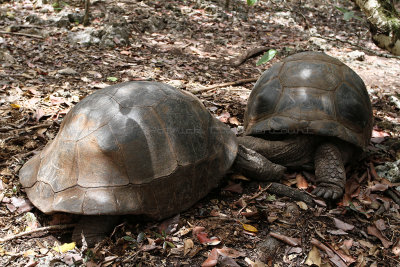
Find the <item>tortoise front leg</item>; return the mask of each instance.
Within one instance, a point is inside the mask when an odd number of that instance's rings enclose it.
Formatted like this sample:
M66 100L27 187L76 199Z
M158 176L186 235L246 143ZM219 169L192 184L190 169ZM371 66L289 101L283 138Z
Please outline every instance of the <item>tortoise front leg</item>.
M283 175L286 170L287 169L283 166L273 163L259 153L253 150L242 145L239 145L238 150L237 156L234 163L233 168L247 177L252 179L266 181L270 181L279 180Z
M95 246L99 242L106 238L113 230L118 223L122 217L115 215L83 215L76 226L73 231L72 240L79 245L83 244L82 243L82 239L81 234L83 234L87 243L90 248Z
M346 176L344 164L342 158L341 153L337 146L331 143L323 143L316 149L314 162L315 166L315 172L317 183L317 187L312 193L317 196L322 197L326 199L337 199L343 195L344 188L346 180Z

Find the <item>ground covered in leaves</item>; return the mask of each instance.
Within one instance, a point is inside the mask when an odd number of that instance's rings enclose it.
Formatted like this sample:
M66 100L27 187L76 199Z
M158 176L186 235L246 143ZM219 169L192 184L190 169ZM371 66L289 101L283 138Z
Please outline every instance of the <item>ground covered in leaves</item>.
M400 144L398 139L400 103L398 92L400 86L399 59L388 57L372 43L363 15L355 10L361 20L353 18L346 22L336 6L352 10L347 1L261 1L251 8L243 1L232 0L226 9L224 1L173 1L93 1L91 9L91 24L87 27L82 26L82 3L69 1L47 6L40 1L1 1L0 10L0 208L0 266L60 266L64 265L111 266L295 266L398 266L400 261L399 207L400 195L396 189L399 177ZM373 106L375 124L372 141L363 158L348 167L345 197L336 203L328 203L315 199L312 205L270 193L267 184L249 181L238 174L228 175L214 191L188 211L164 222L141 222L131 217L116 228L110 237L91 249L72 244L69 225L75 222L73 216L62 214L44 215L30 204L18 181L18 172L22 165L56 135L63 117L74 104L91 92L122 81L143 80L161 81L195 93L212 113L238 133L242 131L244 108L255 79L272 64L293 53L306 50L320 50L338 58L354 69L365 80ZM284 184L309 191L313 189L313 173L287 173ZM247 58L246 54L259 46L278 50L277 56L269 63L256 67L259 56Z

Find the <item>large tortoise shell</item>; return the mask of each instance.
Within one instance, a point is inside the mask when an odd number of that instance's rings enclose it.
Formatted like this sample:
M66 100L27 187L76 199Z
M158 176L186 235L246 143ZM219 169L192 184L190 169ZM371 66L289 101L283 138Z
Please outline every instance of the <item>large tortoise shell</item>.
M45 213L62 212L91 215L110 214L131 214L146 215L151 218L158 219L164 218L186 209L203 197L218 184L221 177L230 167L234 160L237 150L236 138L232 131L208 112L198 99L192 95L161 83L151 82L127 82L102 89L86 97L67 114L55 139L44 148L42 152L32 158L24 165L19 174L21 183L33 204Z
M250 95L245 115L245 134L250 135L277 134L313 134L336 137L362 148L368 145L372 130L372 107L366 88L361 78L350 68L338 60L323 53L317 52L303 52L288 57L281 62L275 64L268 70L263 73L256 83Z

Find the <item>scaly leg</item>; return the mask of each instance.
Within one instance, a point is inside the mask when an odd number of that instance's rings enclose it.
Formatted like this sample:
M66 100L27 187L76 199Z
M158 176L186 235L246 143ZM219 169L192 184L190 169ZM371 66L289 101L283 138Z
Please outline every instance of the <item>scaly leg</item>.
M242 145L239 145L238 152L233 168L235 169L247 177L252 179L266 181L272 181L279 180L283 175L286 169L284 166L278 165L271 162L266 158L257 152Z
M325 199L336 199L343 195L344 188L346 180L346 176L345 169L341 154L337 146L331 143L322 143L317 149L315 153L315 158L314 162L315 166L315 172L317 183L317 187L312 193Z
M313 162L314 149L320 140L317 136L298 135L294 136L291 136L283 140L275 141L277 140L267 140L259 137L247 136L239 137L238 142L245 147L253 150L259 153L272 162L283 165L287 167L301 167L308 163Z

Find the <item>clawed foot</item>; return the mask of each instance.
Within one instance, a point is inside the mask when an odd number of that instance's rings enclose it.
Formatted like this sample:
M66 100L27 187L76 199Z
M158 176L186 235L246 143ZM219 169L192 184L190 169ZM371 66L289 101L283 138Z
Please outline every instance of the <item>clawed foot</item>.
M323 183L325 184L319 184L312 192L312 194L317 195L315 196L321 197L327 200L335 200L342 196L343 194L343 188L340 187L336 185L331 184L327 184Z
M257 152L242 145L239 145L238 153L233 168L240 172L247 177L252 179L266 181L275 181L280 179L283 175L286 169L285 167L271 162L266 158Z

